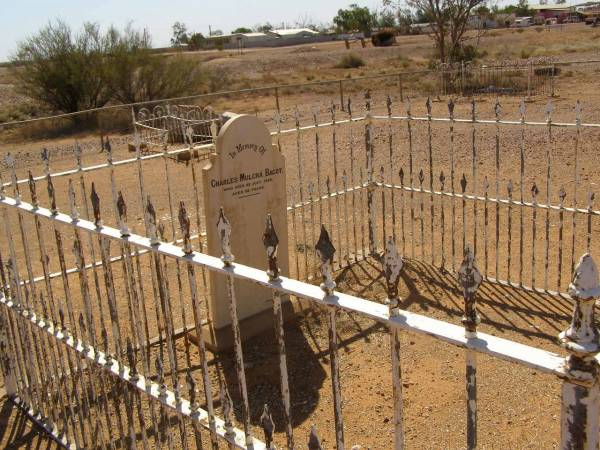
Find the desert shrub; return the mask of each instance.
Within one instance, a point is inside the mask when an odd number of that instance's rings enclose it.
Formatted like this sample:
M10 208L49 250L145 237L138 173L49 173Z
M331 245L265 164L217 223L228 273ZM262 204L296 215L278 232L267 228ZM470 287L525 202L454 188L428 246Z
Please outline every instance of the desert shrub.
M450 55L451 61L457 62L464 61L474 61L478 59L481 55L476 46L468 44L464 44L466 45L461 45L451 50L447 53Z
M365 64L364 60L358 55L353 53L348 53L343 56L339 62L335 67L338 68L343 68L347 69L352 68L358 68L364 66Z
M145 31L137 31L128 26L122 32L112 27L104 35L97 24L85 23L80 33L74 33L64 22L58 21L45 26L35 35L19 43L17 53L13 59L14 65L13 72L21 92L52 110L68 113L101 107L111 101L127 103L146 101L185 95L196 92L207 76L195 62L181 55L168 57L153 54L150 35ZM80 115L73 120L82 120Z
M75 35L68 25L61 21L46 25L35 35L28 38L18 44L16 55L12 58L14 75L17 81L19 91L42 104L55 110L67 113L104 106L111 99L111 94L106 88L106 69L105 56L107 49L107 41L96 24L86 23L81 31ZM16 66L24 66L20 70Z
M522 49L521 48L520 55L521 59L528 59L531 57L532 53L532 49L527 47Z
M107 34L109 42L109 55L107 59L107 84L115 100L124 103L130 103L154 100L187 95L197 91L204 80L205 74L199 69L198 64L182 55L166 57L152 54L151 39L147 31L134 30L128 26L122 33L112 27Z

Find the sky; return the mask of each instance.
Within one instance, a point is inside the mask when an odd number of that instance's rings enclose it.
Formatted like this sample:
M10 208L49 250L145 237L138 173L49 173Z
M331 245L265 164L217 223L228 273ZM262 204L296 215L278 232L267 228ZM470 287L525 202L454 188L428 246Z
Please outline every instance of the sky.
M240 26L250 27L259 23L269 22L279 27L282 21L292 25L298 18L307 16L318 22L330 22L339 9L354 3L374 9L381 5L381 0L303 0L299 1L279 0L83 0L0 0L0 61L6 61L15 52L17 42L33 34L50 21L60 18L77 30L86 21L96 22L105 27L112 25L123 27L131 21L136 28L146 28L151 32L154 46L164 46L168 44L172 33L171 26L177 21L185 23L189 30L198 31L208 35L209 24L214 31L219 29L227 33Z

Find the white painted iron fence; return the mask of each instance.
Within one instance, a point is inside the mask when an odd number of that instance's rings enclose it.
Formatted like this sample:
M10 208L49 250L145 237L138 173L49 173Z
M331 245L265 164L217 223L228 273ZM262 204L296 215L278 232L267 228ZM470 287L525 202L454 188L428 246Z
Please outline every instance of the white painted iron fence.
M294 446L284 334L280 305L281 293L327 307L332 388L337 448L344 448L342 389L338 361L336 315L341 308L387 325L391 331L396 447L403 448L399 330L421 333L467 349L467 447L476 447L476 351L563 378L562 448L596 448L598 435L597 359L598 335L593 320L593 303L600 294L595 263L586 255L576 267L575 255L596 252L592 182L593 138L600 125L583 123L579 104L575 105L574 121L557 121L550 103L543 121L527 121L524 103L518 106L518 120L504 120L500 104L496 102L492 119L480 119L476 104L449 105L446 117L435 117L431 100L424 105L425 114L415 114L409 101L404 114L397 113L389 96L382 106L367 93L362 114L350 99L343 114L333 104L328 111L314 111L312 123L303 123L298 113L293 128L283 129L284 117L276 115L273 139L287 158L291 278L278 275L275 232L267 221L265 270L233 263L225 239L222 259L206 255L199 163L194 157L185 165L172 163L172 156L189 151L192 145L163 146L162 152L142 155L139 135L133 138L136 156L116 160L117 148L106 147L106 162L83 165L81 147L75 146L76 165L51 170L48 151L42 153L42 174L20 177L13 157L7 160L12 181L2 184L2 198L4 243L0 248L2 288L2 362L9 393L64 444L88 449L93 435L101 448L129 447L218 448L219 443L240 448L268 448L274 428L267 409L263 417L264 441L259 441L251 429L251 419L262 406L249 404L240 335L235 333L235 380L228 384L221 360L204 349L203 326L211 323L207 303L207 270L272 287L281 392L276 408L281 408L288 449ZM482 279L541 292L571 296L575 305L573 324L561 337L569 354L568 358L478 332L474 293ZM455 273L464 290L465 314L462 327L398 309L398 283L403 264L399 255ZM333 272L370 257L382 255L389 306L334 291ZM231 315L236 326L235 291L230 283ZM45 208L37 186L42 181L48 194ZM455 107L468 110L467 119L455 117ZM223 215L220 221L226 236L231 230ZM308 448L320 448L314 432ZM239 418L240 428L233 428L233 409ZM321 278L321 288L306 283ZM186 336L183 350L177 336Z

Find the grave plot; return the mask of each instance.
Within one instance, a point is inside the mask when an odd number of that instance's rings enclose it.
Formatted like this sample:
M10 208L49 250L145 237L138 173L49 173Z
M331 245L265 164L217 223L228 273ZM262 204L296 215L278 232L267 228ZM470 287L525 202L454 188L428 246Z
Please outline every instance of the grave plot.
M170 156L193 150L195 141L163 142L159 152L143 154L141 132L133 132L134 155L129 154L128 140L112 143L89 165L76 145L73 165L63 159L56 168L47 151L29 175L8 157L9 179L4 179L2 197L4 240L0 248L2 274L3 364L9 393L62 442L88 448L92 434L102 446L249 448L300 447L310 438L310 448L359 445L373 448L490 446L563 445L598 436L598 429L586 419L595 415L597 333L593 325L593 305L599 290L597 268L589 254L597 254L597 212L594 208L594 143L599 126L582 122L578 103L569 120L549 102L542 120L530 120L523 102L511 118L499 102L480 109L476 103L377 103L369 94L346 104L343 113L334 104L315 112L310 123L297 115L288 129L277 115L271 133L256 117L222 113L211 129L208 160L192 156L182 165ZM183 125L182 136L194 134Z

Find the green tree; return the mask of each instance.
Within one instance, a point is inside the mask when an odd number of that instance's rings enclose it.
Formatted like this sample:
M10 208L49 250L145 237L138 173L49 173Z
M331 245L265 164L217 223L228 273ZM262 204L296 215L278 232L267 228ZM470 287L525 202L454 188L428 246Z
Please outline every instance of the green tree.
M197 91L203 79L204 74L200 71L197 64L181 55L168 57L153 54L152 49L151 37L146 30L140 31L128 26L122 32L114 28L110 28L107 34L109 43L109 66L107 82L114 99L123 103L130 103L168 98L190 94Z
M270 31L274 29L273 25L268 22L267 22L263 24L259 24L254 27L254 29L256 32L260 32L264 33L268 31Z
M253 31L249 28L245 27L239 27L237 28L231 32L231 34L244 33L250 33Z
M363 32L367 36L369 36L375 23L375 15L366 7L360 7L356 4L351 4L348 9L340 9L337 14L333 19L333 21L339 31L344 32L359 31Z
M375 23L378 28L394 28L396 25L396 16L393 11L388 9L384 9L384 10L377 12L375 16Z
M185 24L181 22L176 22L172 27L173 34L171 40L171 44L174 46L184 44L188 44L189 38L187 31L187 28Z
M12 58L14 74L17 80L18 88L21 92L56 111L67 113L104 106L111 98L110 92L106 89L107 69L105 58L109 41L101 34L97 24L85 23L81 31L75 34L68 25L58 20L45 26L36 34L18 43L16 55Z
M191 35L188 40L188 45L190 50L198 50L204 48L204 47L206 40L202 33L197 32L192 34Z
M417 17L427 18L432 30L431 35L434 41L440 63L445 63L463 59L468 51L472 53L475 47L465 44L469 38L466 34L471 13L481 6L485 4L486 0L405 0L408 6ZM384 6L390 7L395 5L400 8L399 4L393 0L384 0Z

